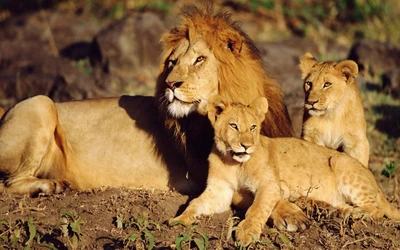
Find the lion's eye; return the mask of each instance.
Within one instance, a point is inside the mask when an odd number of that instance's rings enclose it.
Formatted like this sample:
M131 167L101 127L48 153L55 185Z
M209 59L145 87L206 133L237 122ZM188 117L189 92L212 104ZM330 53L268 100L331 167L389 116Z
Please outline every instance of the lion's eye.
M230 123L229 126L234 129L237 130L238 130L238 126L234 123Z
M195 65L202 62L206 59L204 56L201 56L197 57L195 62L194 65Z
M325 88L327 88L331 86L333 84L329 82L325 82L323 86Z
M312 82L308 81L307 80L304 84L306 88L311 88L312 86Z
M176 59L174 60L170 60L172 59L168 60L168 67L174 67L176 65L177 61Z
M256 128L256 125L252 125L250 128L250 132L254 132Z

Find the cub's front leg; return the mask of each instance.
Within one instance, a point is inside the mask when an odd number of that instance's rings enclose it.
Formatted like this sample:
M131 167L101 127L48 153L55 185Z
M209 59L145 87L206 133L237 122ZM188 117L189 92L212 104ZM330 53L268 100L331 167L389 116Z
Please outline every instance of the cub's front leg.
M236 231L236 238L242 246L247 246L253 242L259 239L261 233L266 222L275 206L280 198L279 194L279 189L271 187L266 187L266 188L256 192L255 198L253 203L250 207L246 213L244 220L240 222Z
M197 218L201 215L211 215L215 213L221 213L229 210L234 190L229 182L216 178L209 178L207 186L204 192L197 198L191 201L189 205L182 214L176 217L169 220L169 225L173 225L178 222L182 223L186 226L193 224Z

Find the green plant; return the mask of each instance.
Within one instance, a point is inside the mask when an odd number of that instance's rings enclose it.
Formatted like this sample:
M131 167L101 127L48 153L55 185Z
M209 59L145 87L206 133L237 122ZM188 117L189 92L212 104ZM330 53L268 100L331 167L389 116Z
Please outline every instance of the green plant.
M33 221L33 220L30 216L27 222L19 218L15 223L10 223L5 220L4 219L0 221L0 249L11 249L18 248L22 245L24 250L34 249L38 246L45 247L51 249L57 249L53 245L46 243L41 243L41 234L37 230L37 228Z
M154 229L160 230L160 225L152 221L149 221L149 216L147 212L143 212L143 213L134 218L130 218L128 221L124 221L123 215L118 214L115 221L117 228L123 229L127 229L132 228L135 230L129 234L124 240L124 246L128 246L132 243L139 244L143 246L147 246L147 249L153 249L155 245L154 235L150 232L156 230Z
M60 221L62 236L65 238L67 238L68 242L72 248L73 249L79 249L79 248L83 249L85 245L85 240L83 235L81 231L81 225L85 222L79 217L74 216L71 212L68 211L60 213L62 214L61 223Z
M175 240L176 249L179 250L183 249L187 246L187 249L191 249L190 245L194 242L198 249L202 250L206 249L208 244L209 240L208 236L204 233L197 230L198 225L195 225L195 224L188 227L185 227L186 231L180 234ZM179 224L184 226L181 222L176 222L171 225L175 225Z
M385 169L383 169L381 173L385 176L388 177L388 178L394 176L398 169L398 167L394 161L389 161L391 162L386 162L385 165Z
M399 191L398 174L397 176L398 170L398 165L394 162L396 161L385 162L385 169L382 170L382 175L383 175L389 178L392 177L393 179L393 186L394 200L400 201Z

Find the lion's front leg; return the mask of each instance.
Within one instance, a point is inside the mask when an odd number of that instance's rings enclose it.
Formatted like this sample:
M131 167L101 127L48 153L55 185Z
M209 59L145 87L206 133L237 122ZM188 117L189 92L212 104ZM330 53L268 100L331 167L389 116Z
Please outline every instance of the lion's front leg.
M242 246L247 246L253 242L259 239L261 233L266 222L272 211L279 199L279 192L270 192L269 188L275 190L270 187L266 187L267 190L261 190L256 193L254 201L246 213L244 220L240 222L236 231L236 238Z
M179 222L187 226L193 224L197 218L201 215L211 215L215 213L221 213L229 210L233 195L234 191L231 186L227 181L219 179L209 179L206 190L197 198L191 201L189 205L182 214L176 217L169 220L169 225L173 225Z
M39 193L60 193L65 189L66 185L62 179L64 178L66 165L66 152L67 148L65 139L60 126L56 107L52 100L44 96L37 96L19 103L11 109L2 118L0 126L0 173L3 177L0 184L0 189L11 193L35 195Z

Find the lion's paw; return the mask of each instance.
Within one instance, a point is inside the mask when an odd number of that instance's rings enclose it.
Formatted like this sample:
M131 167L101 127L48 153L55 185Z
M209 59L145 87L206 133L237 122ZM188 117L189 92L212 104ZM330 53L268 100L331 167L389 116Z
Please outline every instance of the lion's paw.
M44 180L39 184L38 189L35 193L34 191L33 194L41 194L39 193L48 194L58 194L63 192L68 188L70 187L69 183L63 180Z
M247 220L243 220L243 221L239 223L238 227L235 232L236 240L238 241L240 245L245 247L258 240L260 236L261 232L261 228L257 225L254 224Z

